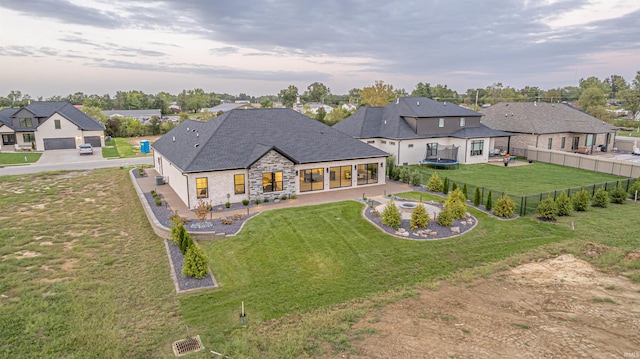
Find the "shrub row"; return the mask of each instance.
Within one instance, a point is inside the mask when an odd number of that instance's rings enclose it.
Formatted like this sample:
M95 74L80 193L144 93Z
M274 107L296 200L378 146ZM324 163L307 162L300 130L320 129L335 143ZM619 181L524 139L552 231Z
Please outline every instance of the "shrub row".
M613 190L608 192L602 187L597 189L592 197L587 190L583 189L575 194L570 198L564 190L555 200L551 197L549 197L539 204L537 210L539 217L548 220L555 220L559 216L570 216L572 211L586 211L590 206L595 207L606 208L609 203L624 204L629 194L619 185ZM640 182L636 180L635 184Z
M203 250L194 243L192 238L186 230L185 226L182 220L173 220L174 225L170 227L171 235L171 241L177 245L184 257L183 258L182 275L195 278L204 278L208 273L208 266L207 268L208 259Z

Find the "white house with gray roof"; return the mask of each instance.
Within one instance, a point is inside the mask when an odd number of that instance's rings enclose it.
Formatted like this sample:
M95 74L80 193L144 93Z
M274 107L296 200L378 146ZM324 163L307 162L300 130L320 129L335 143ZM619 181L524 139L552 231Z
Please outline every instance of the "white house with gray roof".
M153 143L155 169L175 191L189 208L195 208L200 199L215 206L223 203L267 198L271 200L285 195L321 192L376 185L385 183L384 169L387 153L368 145L315 120L289 109L257 109L248 111L239 109L230 111L208 122L187 120Z
M502 102L481 110L484 115L482 123L492 128L513 133L511 140L503 139L496 141L496 145L516 155L524 155L524 150L529 146L547 149L571 152L593 153L602 147L613 148L615 137L615 127L566 104L558 103L514 102Z
M443 158L463 164L483 163L488 161L489 151L493 146L494 138L511 135L505 132L492 129L480 123L481 114L450 103L438 102L428 98L403 97L384 107L361 107L356 113L333 126L333 128L393 155L398 165L418 164L426 160L438 160L444 148L452 149L446 153L456 158Z
M39 151L61 149L74 149L84 143L89 143L96 147L102 147L104 143L104 125L84 113L68 102L38 101L21 108L7 108L0 110L0 150L4 151L29 150Z

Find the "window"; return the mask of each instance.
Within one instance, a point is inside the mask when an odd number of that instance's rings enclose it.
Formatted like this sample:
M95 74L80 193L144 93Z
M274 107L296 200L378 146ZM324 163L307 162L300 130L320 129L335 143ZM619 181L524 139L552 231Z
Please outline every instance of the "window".
M375 144L375 140L369 140L368 139L367 144Z
M245 178L244 174L238 174L234 175L234 193L237 194L244 194L245 192Z
M443 118L439 118L439 122L438 127L442 128L443 126L444 128L444 123L445 119Z
M408 148L412 148L415 146L412 144L408 144Z
M208 198L208 178L204 177L202 178L196 178L196 186L197 198Z
M350 165L348 166L330 167L330 188L348 187L352 186L352 168Z
M390 145L394 145L397 144L393 141L390 141L389 143Z
M548 138L548 142L547 149L551 150L552 148L552 140L553 140L552 138Z
M564 149L565 147L566 138L564 137L562 137L561 140L561 149Z
M304 192L322 190L324 189L324 168L316 168L314 169L300 170L300 192Z
M382 139L381 144L387 144L387 141L383 140Z
M16 142L15 134L3 134L2 137L2 145L14 145Z
M61 129L61 121L57 119L55 120L54 121L54 125L55 129Z
M438 143L428 143L427 146L426 157L437 157L437 151Z
M593 143L593 134L587 134L586 137L585 146L591 146Z
M282 170L277 172L273 172L263 173L262 178L263 193L270 192L283 191L283 174Z
M35 141L35 135L31 133L24 133L23 136L23 141L26 143L30 143Z
M470 155L473 156L478 156L483 154L483 150L484 142L483 140L475 140L471 142L471 151Z
M461 117L460 120L460 127L465 127L466 121L467 120L463 117Z
M377 174L378 172L378 163L370 163L368 164L361 164L357 165L357 184L362 185L374 183L378 182Z
M20 118L19 121L19 127L32 127L32 119L30 118Z

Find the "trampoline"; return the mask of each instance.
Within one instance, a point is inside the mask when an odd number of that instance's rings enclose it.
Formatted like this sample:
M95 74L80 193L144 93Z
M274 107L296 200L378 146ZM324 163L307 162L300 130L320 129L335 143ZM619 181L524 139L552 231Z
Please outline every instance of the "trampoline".
M456 168L459 164L459 162L455 160L451 159L424 159L422 162L423 165L425 165L436 168L444 168L442 169Z

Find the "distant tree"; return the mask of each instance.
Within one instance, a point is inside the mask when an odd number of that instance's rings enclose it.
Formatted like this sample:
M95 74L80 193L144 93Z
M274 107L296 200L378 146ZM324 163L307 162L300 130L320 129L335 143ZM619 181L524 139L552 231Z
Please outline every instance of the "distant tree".
M106 125L107 122L109 118L107 115L102 113L102 111L99 107L91 106L82 106L82 111L92 118Z
M323 102L324 99L328 97L330 93L330 89L323 84L319 82L314 82L308 86L306 91L301 95L302 99L306 102Z
M598 88L602 93L608 97L612 91L611 87L606 83L600 80L596 76L592 76L586 79L580 79L579 86L581 93L585 91L590 88Z
M636 75L632 82L632 86L620 91L618 95L624 105L626 110L630 111L633 117L640 109L640 71L637 71Z
M268 98L267 98L260 102L261 108L273 108L273 104L271 100Z
M324 108L322 107L320 107L314 117L317 121L324 123L326 115L326 112Z
M12 90L7 96L7 97L10 102L10 106L13 107L17 107L21 106L21 103L23 96L20 90Z
M121 131L121 121L119 117L115 117L113 118L108 118L104 124L105 124L105 133L107 136L116 137L122 136Z
M298 89L297 87L293 85L289 85L288 88L284 89L281 90L278 95L282 102L285 107L287 107L291 108L296 101L296 100L299 95Z
M149 131L151 135L156 135L160 134L160 121L158 117L156 116L152 116L147 126Z
M617 100L619 92L623 91L630 88L629 84L626 81L622 76L618 75L612 75L605 79L604 83L611 88L611 97Z
M436 86L431 88L432 98L435 100L442 102L447 102L458 103L459 101L457 92L448 88L447 85L436 84Z
M360 102L360 95L361 89L355 88L351 89L350 89L348 93L348 102L351 103L359 104Z
M394 93L393 86L389 84L384 84L384 81L375 81L375 85L368 87L364 87L360 93L361 105L364 106L385 106L391 102L395 99Z
M326 115L324 121L326 124L331 126L352 115L353 113L349 111L344 109L340 106L334 108L332 112Z
M578 101L579 105L583 110L592 115L595 115L601 112L605 105L606 101L605 95L599 87L596 86L585 89L580 96Z
M432 96L430 83L426 82L425 83L419 82L420 83L416 84L415 89L411 92L411 96L414 97L424 97L431 98Z

